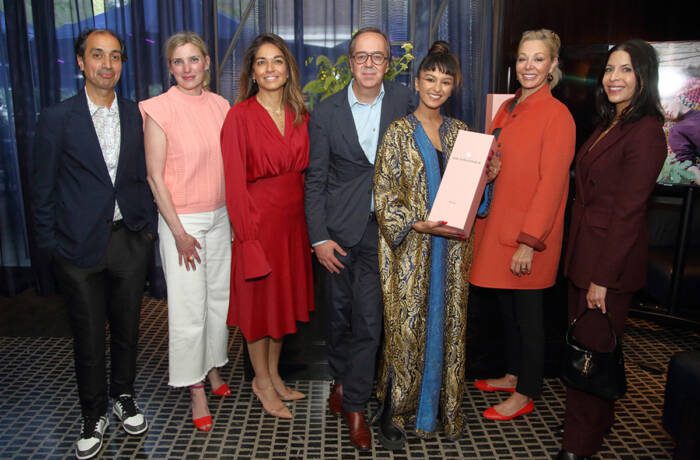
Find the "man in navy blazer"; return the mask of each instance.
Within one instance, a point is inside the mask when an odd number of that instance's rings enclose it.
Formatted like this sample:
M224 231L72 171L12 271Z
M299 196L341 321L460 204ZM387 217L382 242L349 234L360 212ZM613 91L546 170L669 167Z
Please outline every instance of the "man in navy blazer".
M51 263L60 289L64 296L74 337L75 363L82 416L81 434L76 444L76 458L91 458L99 453L107 423L108 393L114 400L113 411L128 434L142 434L149 426L134 400L134 387L140 306L154 238L155 206L147 183L141 117L136 104L116 96L114 89L119 79L125 55L122 41L111 30L84 30L75 44L76 59L85 79L85 88L75 96L44 110L39 119L33 154L33 214L41 256L37 263ZM105 324L108 320L111 334L111 366L109 392L107 388L105 355Z
M371 434L363 414L373 386L376 357L381 335L383 320L377 249L378 229L373 211L372 188L375 155L384 132L391 122L413 111L414 97L408 88L400 84L383 80L390 63L389 41L385 34L374 28L365 28L358 31L349 42L349 58L353 79L348 86L319 104L313 111L309 125L310 145L310 161L305 180L305 209L310 239L319 262L327 271L325 282L329 293L327 341L329 367L334 379L329 400L329 410L338 416L342 413L349 427L351 443L359 450L371 448Z

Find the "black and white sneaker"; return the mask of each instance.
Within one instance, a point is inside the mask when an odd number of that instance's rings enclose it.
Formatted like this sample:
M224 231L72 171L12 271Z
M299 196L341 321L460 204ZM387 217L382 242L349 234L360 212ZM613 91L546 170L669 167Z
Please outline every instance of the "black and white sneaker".
M75 455L77 459L82 460L93 458L99 453L102 447L104 434L109 423L105 416L99 417L83 417L82 421L81 434L76 444L75 451Z
M113 408L113 413L118 417L122 424L123 429L130 435L136 435L144 433L148 428L148 424L142 412L130 394L122 394L114 401Z

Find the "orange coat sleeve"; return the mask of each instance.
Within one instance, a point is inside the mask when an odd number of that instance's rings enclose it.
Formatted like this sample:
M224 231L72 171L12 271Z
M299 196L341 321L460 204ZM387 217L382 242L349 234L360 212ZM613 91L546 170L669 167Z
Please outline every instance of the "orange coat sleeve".
M250 115L242 112L238 106L229 110L223 125L221 135L221 142L226 190L226 202L230 220L234 231L234 244L233 255L236 265L243 268L243 275L246 280L264 277L270 273L271 269L263 248L258 238L259 218L258 212L247 188L247 145L251 140L248 135L245 121Z
M543 251L547 247L543 242L552 230L557 213L563 200L565 200L569 182L569 169L575 153L575 123L568 111L562 108L551 115L544 126L545 134L542 142L539 166L539 180L534 194L530 203L517 241L527 245L538 251Z

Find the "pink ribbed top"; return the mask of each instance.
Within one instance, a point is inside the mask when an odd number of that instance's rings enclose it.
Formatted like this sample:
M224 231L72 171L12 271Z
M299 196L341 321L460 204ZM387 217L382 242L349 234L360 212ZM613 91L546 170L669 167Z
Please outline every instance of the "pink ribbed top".
M139 103L139 107L145 122L147 114L164 130L167 140L164 180L178 214L198 213L215 210L225 205L225 191L220 140L220 133L222 125L230 106L225 98L205 90L201 95L193 96L184 93L173 86L167 92Z

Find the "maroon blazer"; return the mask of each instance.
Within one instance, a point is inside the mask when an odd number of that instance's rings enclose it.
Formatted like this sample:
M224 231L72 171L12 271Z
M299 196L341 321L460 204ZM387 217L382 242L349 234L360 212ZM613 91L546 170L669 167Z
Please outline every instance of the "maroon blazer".
M637 121L615 126L594 146L590 148L604 128L598 127L578 151L575 162L575 194L568 243L565 259L565 275L579 288L587 289L591 282L621 292L633 292L644 286L646 278L648 243L647 210L649 199L666 156L666 143L661 122L650 115Z

